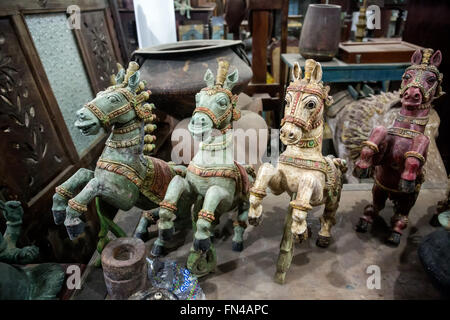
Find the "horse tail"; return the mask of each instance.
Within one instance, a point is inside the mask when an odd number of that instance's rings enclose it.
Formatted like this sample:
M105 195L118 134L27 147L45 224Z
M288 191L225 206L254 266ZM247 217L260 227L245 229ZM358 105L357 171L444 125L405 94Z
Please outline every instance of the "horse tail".
M343 159L339 158L335 158L334 157L333 162L338 169L340 170L342 174L345 174L347 171L348 170L347 161Z

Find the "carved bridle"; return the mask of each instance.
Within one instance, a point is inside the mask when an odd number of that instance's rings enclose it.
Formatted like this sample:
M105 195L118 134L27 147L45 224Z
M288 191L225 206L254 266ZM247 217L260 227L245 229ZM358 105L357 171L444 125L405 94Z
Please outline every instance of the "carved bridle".
M414 63L406 69L404 75L410 70L417 70L413 80L406 85L403 85L403 81L400 90L400 97L410 88L415 87L419 88L424 99L424 101L422 109L431 107L430 101L434 99L439 97L443 94L441 85L443 78L443 74L439 72L439 71L436 65L432 64L430 60L435 50L427 48L422 51L421 61L418 63L411 61ZM426 71L434 73L437 79L437 80L427 91L423 84L424 79L423 75ZM431 95L434 90L436 90L434 95L432 97ZM412 59L414 59L414 54Z
M109 113L105 113L102 109L92 102L86 104L85 107L91 111L99 120L102 126L107 130L111 125L112 120L133 110L137 113L138 118L142 119L146 119L152 116L151 107L147 107L143 104L149 97L152 91L148 90L143 92L137 95L132 93L131 91L123 87L111 86L102 93L105 94L112 92L117 92L122 94L126 98L127 102L123 105Z
M301 128L306 131L309 131L318 127L323 124L323 119L320 115L326 100L327 102L328 97L327 93L322 90L320 90L314 86L291 83L287 89L287 92L292 92L296 93L293 104L289 114L285 114L284 118L281 121L281 126L288 122L293 124ZM298 106L304 93L312 94L320 98L320 105L315 108L314 112L306 122L295 115Z
M408 89L412 87L416 87L420 89L421 93L424 98L425 103L430 101L430 98L439 97L441 93L440 94L440 90L436 90L440 87L443 77L442 73L439 73L438 69L434 66L416 65L412 65L405 70L405 74L409 70L416 70L418 71L415 75L414 79L406 85L402 85L400 89L400 95L402 96ZM423 74L426 70L434 73L438 79L427 91L423 84ZM434 97L431 97L431 93L435 90L436 91Z
M227 89L220 86L216 86L212 88L208 87L201 89L201 91L205 91L209 95L214 95L221 92L226 94L229 98L230 102L225 110L221 114L217 114L208 107L204 106L199 106L194 109L193 115L198 112L206 114L212 121L214 125L214 128L221 130L223 132L225 132L232 127L231 122L240 119L240 110L236 106L238 98L237 95L233 95L231 91ZM230 114L232 115L231 119L229 124L223 127L223 123L227 121Z

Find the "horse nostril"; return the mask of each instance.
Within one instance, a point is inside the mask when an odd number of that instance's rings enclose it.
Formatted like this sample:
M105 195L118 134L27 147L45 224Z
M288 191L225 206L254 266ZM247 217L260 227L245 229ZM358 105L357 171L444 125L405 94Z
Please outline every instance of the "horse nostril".
M201 122L205 123L204 122L206 121L205 118L201 118Z
M419 93L415 93L413 97L414 97L414 99L418 100L420 98L420 94Z
M294 137L294 133L290 132L292 133L289 133L289 138L293 138Z

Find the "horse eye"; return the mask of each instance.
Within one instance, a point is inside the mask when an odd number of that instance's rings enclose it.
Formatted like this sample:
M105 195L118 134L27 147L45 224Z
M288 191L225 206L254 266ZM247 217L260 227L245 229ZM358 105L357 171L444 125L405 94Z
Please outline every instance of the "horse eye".
M108 99L113 103L119 102L118 101L117 97L113 96L109 96Z
M315 107L315 103L312 101L311 101L306 104L306 108L311 109L313 109Z
M404 79L407 80L408 80L412 77L411 76L410 74L406 74L405 76L404 74Z
M432 83L436 81L436 78L434 77L429 77L428 79L427 77L427 82L428 82Z

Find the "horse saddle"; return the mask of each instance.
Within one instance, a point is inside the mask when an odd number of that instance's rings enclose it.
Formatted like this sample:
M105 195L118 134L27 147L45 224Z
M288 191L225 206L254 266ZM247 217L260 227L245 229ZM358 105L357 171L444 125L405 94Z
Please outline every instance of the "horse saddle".
M230 178L235 180L238 191L245 199L248 195L250 187L250 183L249 174L254 178L256 177L254 169L250 166L240 164L234 160L234 167L218 168L210 167L206 168L198 166L191 162L189 165L187 170L196 175L203 177L221 177Z

